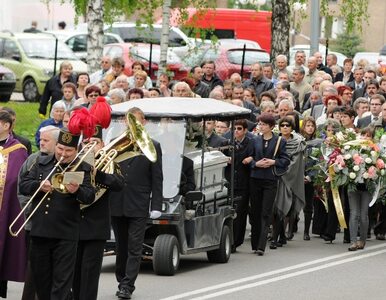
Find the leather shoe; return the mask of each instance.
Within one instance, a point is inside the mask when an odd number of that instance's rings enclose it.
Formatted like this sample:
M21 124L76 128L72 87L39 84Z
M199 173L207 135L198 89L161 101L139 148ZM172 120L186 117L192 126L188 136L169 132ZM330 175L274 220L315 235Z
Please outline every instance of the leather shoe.
M357 249L362 250L363 250L365 246L365 242L363 241L358 241L357 244Z
M264 251L260 249L259 248L256 252L258 256L263 256L264 255Z
M304 233L303 239L306 241L309 241L310 239L310 237L308 233Z
M358 249L358 245L355 241L348 249L348 251L356 251Z
M385 240L385 235L383 234L377 234L376 237L377 240Z
M121 288L121 290L120 288L118 292L117 290L116 296L121 299L131 299L132 293L126 288Z
M273 241L271 241L269 248L275 250L273 249L277 249L277 246L275 242Z

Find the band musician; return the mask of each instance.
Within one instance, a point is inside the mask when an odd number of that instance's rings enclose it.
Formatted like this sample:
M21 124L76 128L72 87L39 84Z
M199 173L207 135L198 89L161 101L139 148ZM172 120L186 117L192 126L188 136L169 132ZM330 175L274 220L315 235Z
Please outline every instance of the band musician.
M114 170L112 174L103 171L99 169L95 169L95 182L97 190L101 188L108 190L91 205L81 209L80 231L72 292L74 300L80 300L84 299L93 300L97 299L99 279L102 265L104 249L106 240L110 238L111 226L110 222L109 191L113 191L117 192L121 190L124 183L124 180L119 169L119 166L111 162L114 166ZM102 127L98 125L94 135L90 138L83 141L81 146L86 147L88 143L96 143L92 156L105 146L102 139Z
M25 177L20 179L19 190L23 195L32 196L36 190L40 191L32 201L32 207L35 208L45 194L48 193L45 200L39 207L31 218L31 232L30 257L32 273L39 300L51 300L68 299L72 283L76 254L76 250L79 237L80 211L80 204L91 204L95 198L95 190L91 183L91 166L84 162L78 162L77 153L77 148L79 137L62 128L60 132L54 155L42 156ZM59 188L54 188L52 178L46 178L52 170L63 175L67 169L83 173L83 181L78 182L73 179Z
M124 184L123 189L120 193L111 192L110 197L112 224L117 245L116 266L115 272L119 290L115 294L121 299L130 299L135 287L135 282L139 271L142 254L142 242L143 244L146 228L146 223L149 216L149 205L150 207L150 218L157 218L161 217L163 176L162 171L162 157L160 144L153 140L157 155L157 160L153 163L144 155L135 156L119 163L124 179ZM133 114L140 123L144 124L145 121L144 114L139 108L133 108L128 111Z

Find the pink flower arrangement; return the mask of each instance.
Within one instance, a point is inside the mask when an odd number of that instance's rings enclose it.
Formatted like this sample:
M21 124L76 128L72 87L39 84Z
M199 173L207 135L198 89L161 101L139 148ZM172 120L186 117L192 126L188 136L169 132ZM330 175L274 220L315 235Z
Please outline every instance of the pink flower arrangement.
M385 163L382 159L378 158L376 162L376 167L379 169L384 169L385 167Z
M377 170L375 166L370 166L367 172L368 172L370 180L371 179L373 179L377 177Z
M359 154L353 154L353 156L352 157L355 165L359 165L363 163L363 159L360 155L359 157Z

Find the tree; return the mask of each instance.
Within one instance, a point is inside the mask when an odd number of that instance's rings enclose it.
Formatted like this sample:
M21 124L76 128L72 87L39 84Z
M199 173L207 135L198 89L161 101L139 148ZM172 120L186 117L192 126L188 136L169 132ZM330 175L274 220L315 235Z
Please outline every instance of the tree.
M289 53L289 43L290 13L293 13L294 4L297 3L304 4L308 4L310 0L272 0L272 31L271 54L271 59L274 59L278 54ZM350 35L361 32L363 22L367 22L369 17L368 10L368 0L338 0L339 14L345 21L345 32ZM327 17L331 15L332 13L329 6L329 0L320 0L320 15ZM305 18L307 14L301 14L301 17Z
M331 49L334 51L340 52L348 57L354 57L354 55L358 52L364 51L364 50L361 46L360 48L361 41L360 37L356 34L350 33L352 34L350 34L346 32L345 33L338 35L336 39L331 45Z

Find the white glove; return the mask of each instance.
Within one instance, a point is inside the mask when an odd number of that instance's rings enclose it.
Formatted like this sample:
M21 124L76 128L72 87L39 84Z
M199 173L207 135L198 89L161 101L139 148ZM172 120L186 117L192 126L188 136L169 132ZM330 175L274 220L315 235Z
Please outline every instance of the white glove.
M162 214L160 211L154 210L150 212L150 218L153 219L158 219Z

